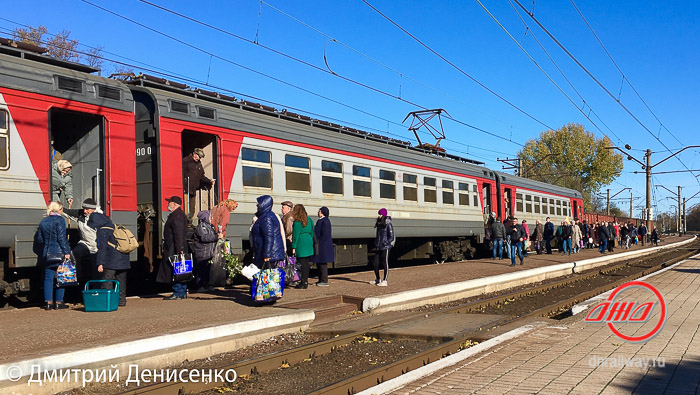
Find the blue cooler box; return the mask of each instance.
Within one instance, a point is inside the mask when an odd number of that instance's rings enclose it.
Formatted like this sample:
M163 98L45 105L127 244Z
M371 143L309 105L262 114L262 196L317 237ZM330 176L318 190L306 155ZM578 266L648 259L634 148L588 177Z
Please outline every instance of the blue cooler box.
M84 291L82 292L84 301L85 311L88 312L104 312L115 311L118 309L119 295L119 283L115 280L91 280L86 283ZM104 289L100 288L96 289L90 289L90 284L104 284L107 283L114 283L114 289Z

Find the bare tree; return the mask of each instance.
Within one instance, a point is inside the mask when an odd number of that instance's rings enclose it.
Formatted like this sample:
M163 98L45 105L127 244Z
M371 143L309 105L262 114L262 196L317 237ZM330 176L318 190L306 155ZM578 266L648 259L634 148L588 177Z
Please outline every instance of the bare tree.
M48 31L46 27L41 25L37 27L18 28L13 31L12 35L14 40L32 44L47 48L47 55L60 60L78 62L82 61L93 67L100 68L103 63L102 54L103 47L92 48L82 57L78 49L79 41L70 38L71 31L65 29L48 39L46 38Z
M86 54L85 59L88 65L97 68L101 68L104 60L102 57L102 50L105 48L102 46L98 46L100 47L90 48L87 52L87 56Z

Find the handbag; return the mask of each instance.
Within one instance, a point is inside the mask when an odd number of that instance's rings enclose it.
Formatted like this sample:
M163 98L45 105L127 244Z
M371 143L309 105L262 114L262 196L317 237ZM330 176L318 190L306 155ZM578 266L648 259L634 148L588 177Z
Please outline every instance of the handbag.
M70 260L66 260L59 265L56 271L56 283L57 287L61 287L74 286L78 285L76 265Z
M319 245L318 240L315 233L315 228L312 222L312 226L313 246L313 252L314 256L318 256L319 254Z
M296 257L285 257L287 258L283 261L278 262L278 267L282 269L285 273L285 280L287 286L291 286L293 282L300 281L299 270Z
M283 292L285 281L285 272L279 268L271 268L269 262L265 262L261 271L253 276L253 281L251 285L251 296L254 301L258 302L275 301L279 299L283 296Z
M65 258L65 254L61 253L47 253L45 257L45 262L47 266L59 265L60 264L64 262Z
M169 260L173 268L172 275L172 282L179 283L194 280L192 254L180 254L178 255L169 256Z

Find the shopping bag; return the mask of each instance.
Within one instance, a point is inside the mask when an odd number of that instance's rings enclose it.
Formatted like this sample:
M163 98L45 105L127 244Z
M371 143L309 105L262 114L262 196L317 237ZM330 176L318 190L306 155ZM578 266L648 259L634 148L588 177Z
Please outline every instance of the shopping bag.
M230 241L219 239L216 244L210 270L210 284L217 286L225 286L228 275L226 268L226 261L224 255L227 251L230 251Z
M194 279L193 270L193 265L192 254L180 254L169 257L170 262L173 268L173 274L172 281L176 283L186 282L190 281Z
M257 302L274 301L281 298L283 294L285 275L284 271L279 268L265 268L253 276L253 281L251 287L251 296L253 300ZM263 267L269 267L267 264Z
M77 274L76 268L71 260L66 260L59 265L56 271L56 281L57 287L61 287L74 286L78 285Z
M256 265L252 264L249 265L242 268L241 274L248 279L248 280L253 281L254 275L255 275L260 272L260 270Z
M286 286L290 286L294 282L300 281L299 269L297 265L297 261L296 257L287 257L286 260L278 262L278 267L284 270L285 274Z

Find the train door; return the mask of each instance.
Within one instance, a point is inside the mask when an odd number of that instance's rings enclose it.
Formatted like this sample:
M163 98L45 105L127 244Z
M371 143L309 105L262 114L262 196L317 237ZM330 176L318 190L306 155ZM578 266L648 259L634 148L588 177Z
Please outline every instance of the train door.
M505 188L503 198L504 212L503 216L504 215L503 219L514 216L513 212L513 208L512 189L510 188Z
M192 154L195 149L202 149L204 156L200 160L204 169L205 175L208 179L218 181L219 176L218 149L218 136L210 134L186 130L182 134L182 154L183 158ZM202 210L208 210L218 203L218 186L216 182L213 188L208 185L197 180L191 179L185 174L183 168L183 190L197 191L193 196L188 193L183 193L183 210L194 218L196 218L198 212Z
M574 217L576 219L580 218L581 216L579 212L579 206L578 201L574 199L573 202L573 210L572 217Z
M50 152L51 158L51 200L61 201L65 207L80 208L84 199L93 198L99 206L108 210L105 197L105 187L103 171L104 167L104 120L103 116L59 109L51 109L49 113L49 127L51 146ZM70 174L71 178L57 176L58 169L66 167L67 162L62 161L68 161L72 167ZM73 199L71 205L68 200L71 194Z
M491 190L492 186L490 183L484 182L482 186L482 203L484 218L487 218L491 211Z

